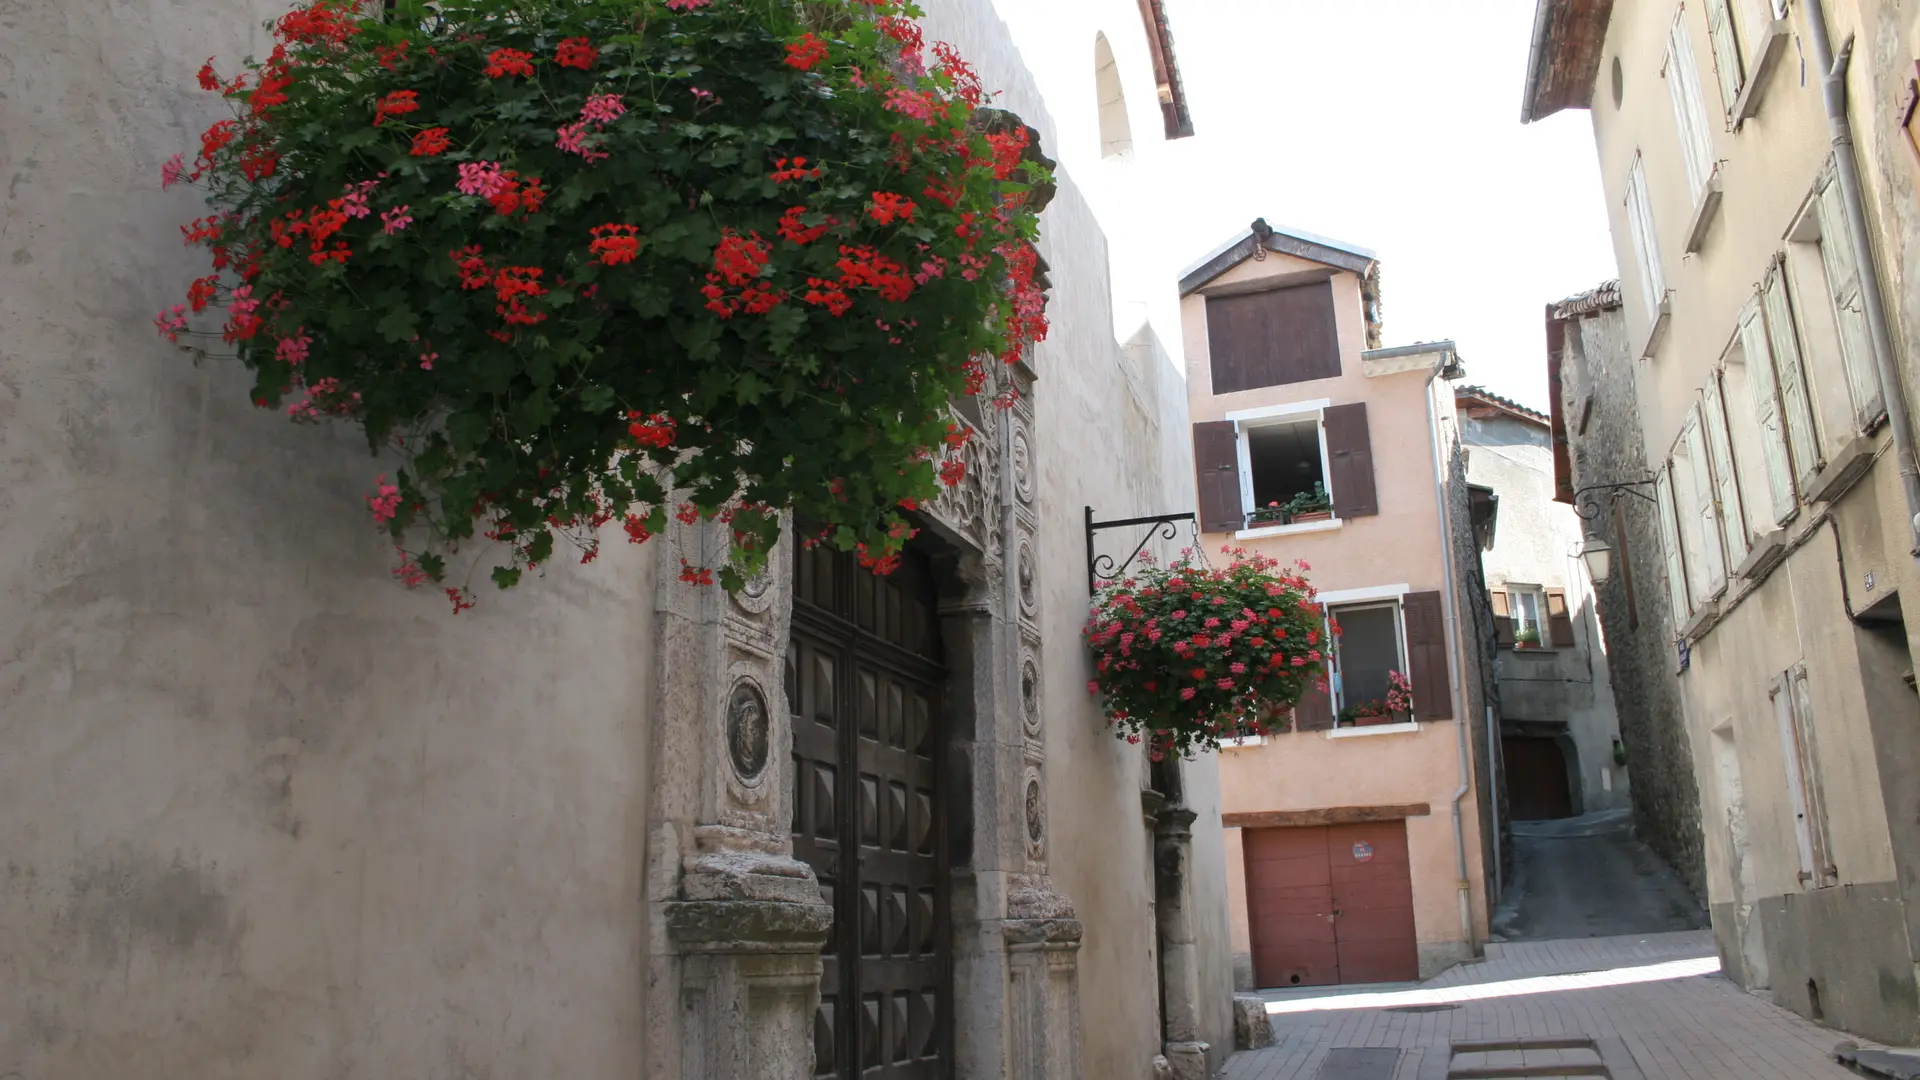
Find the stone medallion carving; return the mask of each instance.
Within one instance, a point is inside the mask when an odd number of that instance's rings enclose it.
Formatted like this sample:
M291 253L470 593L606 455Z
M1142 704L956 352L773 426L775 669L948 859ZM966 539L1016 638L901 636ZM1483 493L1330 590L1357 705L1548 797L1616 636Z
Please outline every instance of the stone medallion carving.
M738 592L731 594L731 599L736 608L749 616L763 616L770 610L773 599L774 574L771 565L744 583ZM785 557L777 547L769 560Z
M770 747L770 720L764 695L756 684L748 679L735 684L727 705L727 739L729 755L737 776L744 781L757 780L767 765Z
M1024 653L1020 673L1020 690L1023 721L1029 735L1037 738L1041 729L1041 712L1039 699L1040 687L1040 677L1036 658L1030 653Z
M1030 769L1027 773L1024 789L1024 810L1030 857L1039 858L1044 847L1045 826L1045 803L1039 771Z
M1036 569L1031 545L1023 538L1020 543L1018 553L1017 582L1021 606L1025 615L1032 618L1037 612Z
M1031 453L1024 432L1017 429L1012 438L1011 452L1016 496L1023 503L1032 503L1034 495L1034 487L1031 463Z

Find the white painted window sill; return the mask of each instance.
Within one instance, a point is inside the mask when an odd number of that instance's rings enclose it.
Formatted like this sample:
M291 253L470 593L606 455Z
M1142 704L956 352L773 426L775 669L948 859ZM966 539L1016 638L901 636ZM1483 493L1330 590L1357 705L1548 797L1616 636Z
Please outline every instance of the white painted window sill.
M1419 732L1421 725L1417 720L1403 723L1332 728L1326 731L1326 737L1330 739L1350 738L1411 733Z
M1228 750L1252 748L1264 745L1267 740L1262 736L1251 736L1247 737L1222 740L1220 744L1222 750Z
M1342 519L1333 518L1319 521L1244 529L1235 533L1234 540L1248 540L1307 533L1336 530L1342 527L1344 523Z

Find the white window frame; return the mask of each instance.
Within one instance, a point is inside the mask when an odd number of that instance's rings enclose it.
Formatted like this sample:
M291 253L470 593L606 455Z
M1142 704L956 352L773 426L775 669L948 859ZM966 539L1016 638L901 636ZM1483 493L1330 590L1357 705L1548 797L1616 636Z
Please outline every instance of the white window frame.
M1349 705L1345 700L1344 669L1339 657L1340 639L1330 631L1337 618L1336 608L1353 609L1390 608L1393 612L1397 642L1398 666L1395 670L1410 678L1409 669L1410 664L1403 598L1407 590L1405 586L1398 586L1396 591L1378 590L1351 590L1350 593L1370 593L1374 595L1343 599L1337 594L1320 594L1315 598L1321 605L1325 620L1328 664L1326 668L1331 706L1335 717L1335 730L1339 729L1338 716Z
M1640 280L1642 300L1647 316L1646 333L1650 336L1662 318L1667 292L1642 157L1637 151L1628 171L1625 198L1627 222Z
M1334 494L1323 412L1332 404L1331 399L1322 398L1305 401L1233 411L1226 414L1225 419L1234 422L1237 442L1237 463L1243 522L1248 526L1235 532L1236 541L1340 529L1344 523L1336 514L1322 521L1277 525L1255 524L1250 519L1256 508L1251 463L1249 433L1258 428L1302 423L1310 418L1316 427L1321 457L1321 481L1331 499Z
M1544 586L1509 581L1501 587L1507 593L1509 617L1513 624L1514 650L1523 652L1552 651L1552 635L1546 590ZM1539 635L1533 645L1523 645L1519 640L1520 633L1528 625L1522 616L1521 597L1529 597L1533 600L1535 621L1532 625Z
M1686 21L1684 4L1676 13L1670 27L1667 51L1662 71L1670 92L1683 162L1686 168L1692 205L1700 204L1717 167L1708 120L1698 76L1697 56Z

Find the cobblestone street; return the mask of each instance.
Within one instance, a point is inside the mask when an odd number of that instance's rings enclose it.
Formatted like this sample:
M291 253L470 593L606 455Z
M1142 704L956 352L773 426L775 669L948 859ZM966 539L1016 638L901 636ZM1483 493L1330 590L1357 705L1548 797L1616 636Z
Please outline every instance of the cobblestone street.
M1462 965L1424 983L1330 991L1267 992L1268 1009L1278 1041L1276 1047L1234 1055L1223 1074L1229 1080L1419 1080L1442 1076L1450 1042L1578 1036L1618 1041L1643 1077L1760 1080L1836 1080L1853 1075L1833 1062L1833 1047L1846 1038L1742 991L1719 974L1711 933L1694 932L1489 944L1485 961ZM1480 1056L1481 1064L1551 1068L1552 1064L1592 1063L1593 1052L1550 1050ZM1334 1053L1342 1048L1384 1048L1396 1053L1367 1055ZM1546 1071L1502 1075L1563 1075Z

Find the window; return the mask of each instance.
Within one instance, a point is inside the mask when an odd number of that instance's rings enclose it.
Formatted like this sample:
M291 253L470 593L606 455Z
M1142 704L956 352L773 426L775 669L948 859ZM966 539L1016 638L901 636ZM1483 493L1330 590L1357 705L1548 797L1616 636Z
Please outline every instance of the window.
M1329 681L1334 694L1335 707L1343 723L1353 720L1355 713L1384 709L1392 685L1391 674L1405 674L1408 666L1399 600L1376 603L1329 606L1329 617L1340 630L1329 671Z
M1650 336L1662 318L1666 289L1657 246L1657 238L1641 158L1637 153L1629 170L1625 203L1628 228L1633 246Z
M1777 258L1763 281L1761 294L1767 343L1771 352L1774 381L1773 391L1790 459L1788 463L1795 483L1803 492L1824 466L1818 445L1802 356L1801 339L1783 262Z
M1822 447L1830 460L1833 450L1875 425L1885 411L1873 359L1871 339L1862 292L1863 264L1851 245L1842 196L1832 164L1827 165L1789 235L1784 260L1793 283L1806 366L1814 392L1816 413L1827 438Z
M1126 159L1132 156L1133 147L1123 90L1118 69L1105 34L1097 34L1095 44L1095 75L1101 154L1104 159Z
M1571 618L1564 590L1509 582L1503 589L1489 593L1494 613L1497 645L1521 651L1532 651L1571 647L1575 644Z
M1326 498L1326 475L1320 418L1317 412L1303 419L1251 427L1245 430L1247 468L1243 474L1243 504L1249 506L1248 524L1285 524L1292 520L1305 520L1313 514L1312 508ZM1331 516L1330 503L1318 512Z
M1769 692L1780 734L1800 865L1798 878L1804 887L1817 888L1838 884L1838 869L1833 865L1813 721L1813 711L1805 665L1798 665L1775 679Z
M1337 405L1312 402L1228 414L1230 419L1193 425L1202 532L1237 532L1244 529L1327 528L1323 523L1379 514L1365 403Z
M1680 538L1679 519L1675 504L1672 478L1673 470L1670 462L1661 466L1656 474L1656 500L1672 618L1676 628L1684 627L1692 614L1693 608L1687 581L1685 560Z
M1332 280L1322 278L1305 283L1234 295L1210 295L1205 299L1212 391L1216 394L1337 377L1341 368Z
M1699 205L1715 169L1715 160L1696 68L1695 54L1683 7L1671 24L1664 73L1672 100L1682 156L1685 164L1693 203Z
M1724 546L1724 567L1737 568L1749 553L1751 543L1729 424L1721 373L1715 370L1710 372L1702 391L1703 436L1712 481L1710 493Z
M1719 520L1713 497L1714 484L1706 448L1700 408L1697 403L1690 412L1672 452L1673 489L1680 536L1688 572L1687 584L1696 606L1718 595L1725 587L1727 570Z
M1723 360L1723 403L1727 411L1733 452L1738 461L1746 463L1739 474L1745 518L1750 534L1762 536L1792 518L1798 510L1790 455L1774 367L1775 361L1761 295L1756 295L1740 313L1736 335Z

